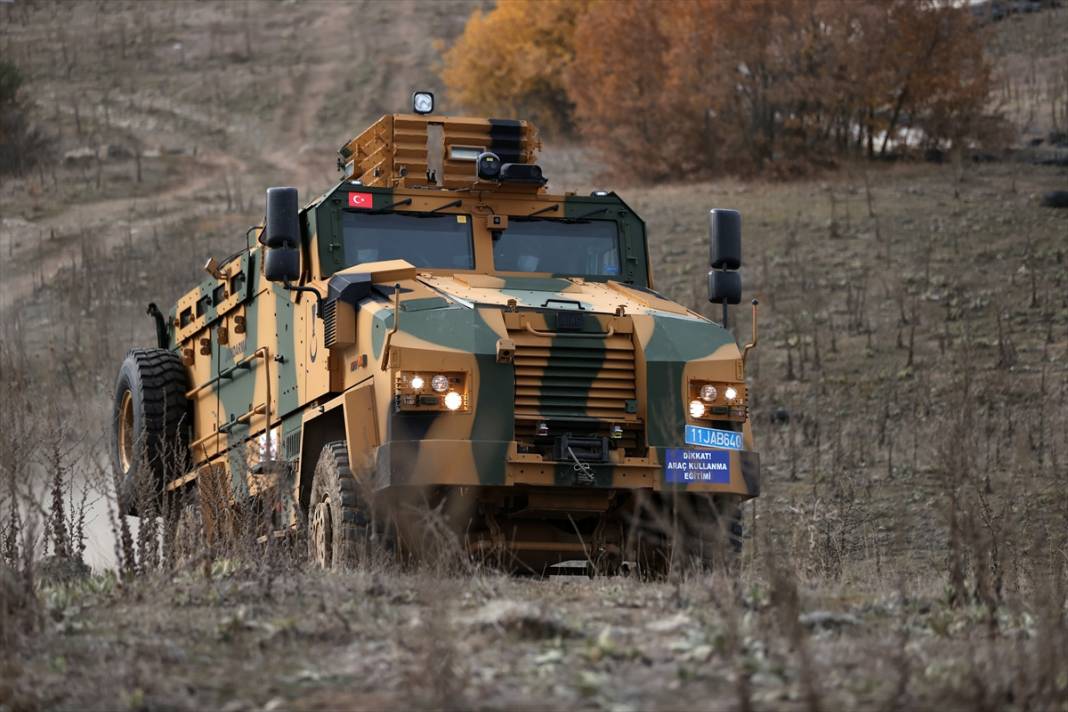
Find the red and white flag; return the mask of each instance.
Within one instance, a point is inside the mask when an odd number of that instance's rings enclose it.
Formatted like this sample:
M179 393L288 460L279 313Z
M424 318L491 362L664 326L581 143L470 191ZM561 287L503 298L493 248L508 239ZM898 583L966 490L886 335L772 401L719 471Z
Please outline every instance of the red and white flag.
M348 206L355 208L373 208L373 194L369 193L361 193L353 192L348 194L349 195Z

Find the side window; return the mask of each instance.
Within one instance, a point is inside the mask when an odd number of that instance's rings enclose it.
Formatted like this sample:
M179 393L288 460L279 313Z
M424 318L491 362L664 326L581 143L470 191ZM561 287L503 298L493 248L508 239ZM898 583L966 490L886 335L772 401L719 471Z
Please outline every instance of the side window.
M243 290L245 285L246 279L244 272L239 272L230 278L230 293L235 294Z

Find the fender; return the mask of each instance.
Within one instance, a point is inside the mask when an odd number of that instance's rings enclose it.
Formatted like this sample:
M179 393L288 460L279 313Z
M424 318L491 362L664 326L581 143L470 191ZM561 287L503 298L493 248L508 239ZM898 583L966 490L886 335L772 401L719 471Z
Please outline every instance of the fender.
M320 452L327 443L342 440L347 443L350 456L350 467L357 473L370 471L358 465L366 459L369 463L379 442L375 403L373 378L367 378L329 401L305 411L302 424L301 441L301 454L296 485L302 510L306 510L309 500L312 481Z

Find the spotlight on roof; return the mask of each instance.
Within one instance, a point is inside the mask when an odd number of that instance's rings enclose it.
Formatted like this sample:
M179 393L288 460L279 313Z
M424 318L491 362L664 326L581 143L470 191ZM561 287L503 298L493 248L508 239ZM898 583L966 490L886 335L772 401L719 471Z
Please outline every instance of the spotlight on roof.
M423 115L432 113L434 109L434 96L432 92L415 91L412 96L412 103L413 111L417 114Z

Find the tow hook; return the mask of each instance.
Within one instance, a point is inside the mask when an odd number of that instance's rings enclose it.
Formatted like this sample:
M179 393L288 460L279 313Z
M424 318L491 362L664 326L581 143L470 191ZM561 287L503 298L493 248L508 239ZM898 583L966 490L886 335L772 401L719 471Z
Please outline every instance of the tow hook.
M595 477L590 466L579 459L569 445L566 450L574 462L574 464L572 468L575 474L575 484L585 486L592 486L596 482Z

